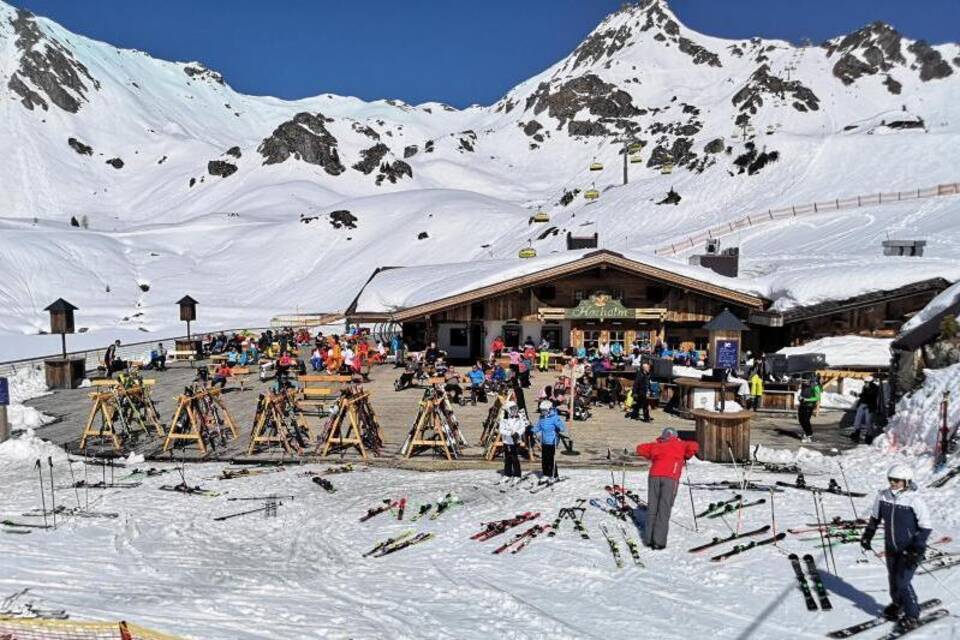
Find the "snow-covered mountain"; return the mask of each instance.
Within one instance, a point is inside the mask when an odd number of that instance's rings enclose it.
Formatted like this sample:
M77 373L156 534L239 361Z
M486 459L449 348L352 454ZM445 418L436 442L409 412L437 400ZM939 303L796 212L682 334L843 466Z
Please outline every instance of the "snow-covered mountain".
M328 94L292 102L237 93L220 74L196 62L168 62L75 35L55 23L0 2L0 160L0 275L0 330L9 335L35 333L47 324L42 308L61 295L81 308L77 323L92 330L166 330L177 324L173 303L186 292L201 301L202 320L255 325L278 313L343 310L375 267L514 256L528 242L542 254L563 249L566 231L597 233L604 248L644 251L751 212L850 195L913 189L957 181L960 79L960 45L913 42L880 22L814 47L760 39L733 41L706 36L684 27L663 0L644 0L610 15L565 59L517 86L494 105L458 110L440 103L411 105L395 100L369 102ZM745 274L767 280L770 296L788 306L799 301L779 275L795 280L846 261L848 277L868 285L879 265L905 279L916 268L959 279L960 199L945 197L891 207L864 208L760 226L728 241L740 245ZM928 260L880 258L880 240L889 236L926 238ZM626 186L621 186L623 139L644 145ZM530 218L539 209L551 214L549 224L534 224ZM657 205L672 190L681 197L678 203ZM71 228L70 218L86 219L90 229ZM592 187L602 192L595 202L582 197Z

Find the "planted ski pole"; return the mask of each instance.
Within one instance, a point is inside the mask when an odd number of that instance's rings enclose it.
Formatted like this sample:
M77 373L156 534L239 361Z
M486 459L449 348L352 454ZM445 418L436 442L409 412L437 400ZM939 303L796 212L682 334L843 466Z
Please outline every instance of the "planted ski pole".
M53 527L56 528L56 513L55 490L52 456L48 456L48 462L51 497L51 507L53 519Z
M740 468L736 461L732 448L728 440L724 442L726 446L732 463L736 472L741 478L741 491L746 485L746 479L745 472L741 472Z
M684 464L687 474L687 483L691 505L692 514L695 526L695 532L699 533L698 521L694 499L692 489L692 483L690 477L689 471L689 467L685 459Z
M834 544L830 544L828 547L829 548L830 558L833 569L834 575L839 576L835 560L833 549ZM822 498L822 492L817 492L816 495L819 502L820 510L823 516L823 519L826 523L827 517L825 509Z
M855 521L859 521L859 518L852 495L851 494L850 487L841 461L838 458L838 465L841 475L844 482L845 489L849 497Z
M816 491L812 491L813 499L815 510L815 515L823 553L824 557L824 561L829 567L829 559L827 553L827 545L826 538L824 534L824 525L820 513L819 506L817 502Z
M68 459L68 467L70 472L71 478L71 483L73 486L75 491L75 495L77 502L77 508L80 512L82 509L81 503L79 495L79 491L73 470L72 461Z
M771 520L772 531L775 536L777 532L775 516L774 493L771 488L770 493Z
M42 468L40 459L38 458L35 465L39 475L39 481L41 500L42 509L44 521L44 526L47 527L47 511L45 506L45 502L44 487L42 477Z

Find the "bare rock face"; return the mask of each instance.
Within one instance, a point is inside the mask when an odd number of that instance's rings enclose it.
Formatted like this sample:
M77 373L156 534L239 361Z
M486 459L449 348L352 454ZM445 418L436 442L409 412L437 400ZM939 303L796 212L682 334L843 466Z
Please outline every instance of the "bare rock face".
M68 140L68 145L75 150L78 154L92 156L93 150L91 146L87 145L75 138L71 137Z
M223 86L225 85L223 77L220 73L209 69L197 62L184 66L183 70L191 79L207 80Z
M381 138L380 134L376 132L373 128L356 122L352 123L352 129L356 132L369 138L373 140L379 141Z
M220 160L216 160L208 162L208 173L211 175L218 176L225 178L230 176L238 170L237 166L228 162Z
M404 148L404 159L408 159L408 158L412 157L418 153L419 149L418 145L409 145Z
M338 210L330 213L329 218L330 224L336 229L344 228L355 229L358 218L352 214L349 210Z
M846 85L851 84L861 77L888 71L898 64L902 64L906 62L902 52L902 35L889 25L881 22L875 22L838 40L834 40L824 44L828 57L839 54L838 62L834 65L833 74Z
M723 152L725 148L724 140L721 138L716 138L707 144L704 148L704 152L708 154L715 154Z
M798 80L788 81L772 74L768 65L762 64L753 74L745 86L733 96L732 103L739 108L742 112L747 111L752 114L756 114L758 110L764 103L764 96L781 95L784 99L793 98L793 107L802 112L819 110L819 99L812 91Z
M340 161L337 149L338 140L325 128L325 123L333 121L319 113L315 114L300 112L292 120L285 122L275 129L271 136L264 139L258 147L258 151L264 158L264 165L277 164L283 162L292 156L307 163L322 166L325 172L335 176L344 172L345 168Z
M953 71L948 62L944 60L939 52L931 47L924 40L920 40L908 46L908 49L916 58L917 63L920 67L920 79L925 82L935 79L942 79L951 75Z
M541 124L535 120L531 120L525 124L520 123L523 129L524 134L531 138L534 135L544 127Z
M574 58L572 68L575 69L582 64L588 64L600 62L604 57L611 58L626 45L632 33L630 27L625 24L616 29L610 29L595 32L577 47L573 54Z
M749 175L755 175L769 163L776 162L779 158L779 152L775 151L758 151L753 141L745 144L747 152L738 157L734 162L738 169L739 174L747 173Z
M682 198L672 187L663 200L656 202L657 205L678 205L682 199Z
M242 154L239 146L233 146L224 153L238 159L241 158Z
M382 159L390 150L388 146L382 143L378 143L372 147L361 151L362 160L353 165L352 168L365 174L368 175L378 168Z
M714 67L723 67L718 55L708 50L704 47L684 37L680 37L677 41L679 50L692 58L694 63L698 65L705 64Z
M381 164L375 183L379 187L385 179L393 184L404 177L412 178L413 174L412 169L409 164L401 160L397 159L390 163L385 162Z
M21 105L32 111L37 105L45 111L49 108L48 101L68 113L77 113L89 90L88 84L96 90L100 89L100 83L92 77L86 67L74 58L72 52L58 41L45 35L40 29L31 13L24 10L18 10L15 18L10 20L16 36L14 46L20 54L19 66L8 82L8 88L21 97Z
M560 128L585 108L592 115L604 118L613 118L624 119L640 115L641 111L634 105L631 96L626 92L592 74L587 74L567 81L551 92L551 83L544 82L539 85L536 91L527 98L525 111L532 109L534 114L538 115L546 111L549 116L558 120Z
M477 136L475 132L471 130L460 132L461 137L458 144L458 150L468 152L474 152L474 145L476 144Z
M124 168L124 161L118 157L115 157L104 162L109 165L118 170Z

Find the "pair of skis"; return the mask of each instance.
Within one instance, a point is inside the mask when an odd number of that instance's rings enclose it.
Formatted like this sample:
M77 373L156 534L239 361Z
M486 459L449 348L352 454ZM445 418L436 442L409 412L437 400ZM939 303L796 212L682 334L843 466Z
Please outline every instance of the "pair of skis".
M786 533L782 532L774 536L756 541L751 541L746 544L735 545L732 549L724 553L711 557L710 560L714 562L720 562L729 558L758 547L776 543L783 540L786 536Z
M399 502L388 498L383 500L382 505L368 509L366 513L360 517L359 522L365 522L378 515L399 506Z
M483 542L499 535L514 527L533 520L539 517L540 512L524 512L512 518L486 523L482 523L485 528L479 532L471 536L471 539ZM558 522L555 522L553 528L555 529ZM551 535L554 533L552 529Z
M949 470L943 475L932 482L928 486L931 488L937 488L942 487L946 484L953 478L960 474L960 465L957 465Z
M363 557L373 556L374 557L382 557L427 541L434 537L433 532L423 532L413 535L413 530L407 530L399 535L380 543L369 551L363 554Z
M586 501L583 499L578 499L577 503L572 507L567 507L561 508L551 527L547 537L555 537L558 532L562 520L567 519L571 520L575 529L580 535L582 539L590 539L587 531L583 524L582 520L586 510L582 505Z
M892 621L884 616L878 616L869 620L827 633L827 637L837 639L849 638L870 629L878 627ZM945 609L937 609L931 613L920 617L918 627L925 625L947 616L949 612ZM920 603L921 612L933 609L941 604L941 599L932 599ZM910 631L899 631L895 629L878 640L893 640L904 635Z
M336 488L335 488L330 480L317 476L312 478L312 482L313 482L329 493L333 493L336 492Z
M788 558L792 566L808 610L815 611L819 608L824 611L831 610L832 606L826 589L822 582L812 554L805 554L802 559L806 567L806 574L797 554L790 554ZM817 598L815 599L808 579L813 583Z
M528 492L531 494L535 494L554 487L557 484L566 480L566 476L558 478L552 478L542 479Z
M500 554L508 550L513 554L518 553L537 537L543 533L549 531L550 525L535 524L525 531L514 536L514 538L492 551L493 554Z
M802 473L797 476L796 482L792 483L781 481L776 482L777 486L809 491L827 493L843 496L852 497L866 497L865 493L844 490L835 479L831 478L826 488L807 485Z
M735 533L723 538L714 537L711 541L702 545L687 550L692 553L697 553L713 547L718 546L736 540L762 534L770 530L771 525L765 525L757 529L737 534Z
M706 516L709 518L718 518L728 514L754 506L762 505L766 503L766 499L762 498L755 501L744 503L742 502L725 504L725 505Z
M185 483L181 483L177 485L163 485L159 487L159 490L175 492L190 495L195 495L209 497L217 497L223 495L223 493L204 489L198 486L190 486Z
M712 502L708 504L707 508L700 513L696 514L696 518L706 517L717 510L736 503L742 500L742 494L737 494L728 500L722 501Z

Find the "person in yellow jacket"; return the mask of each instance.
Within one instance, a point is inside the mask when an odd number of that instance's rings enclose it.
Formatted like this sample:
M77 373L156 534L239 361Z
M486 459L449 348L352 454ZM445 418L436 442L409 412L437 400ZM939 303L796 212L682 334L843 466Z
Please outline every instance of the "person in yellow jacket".
M750 393L752 400L751 404L753 411L757 411L761 406L764 389L763 380L756 370L750 378Z

